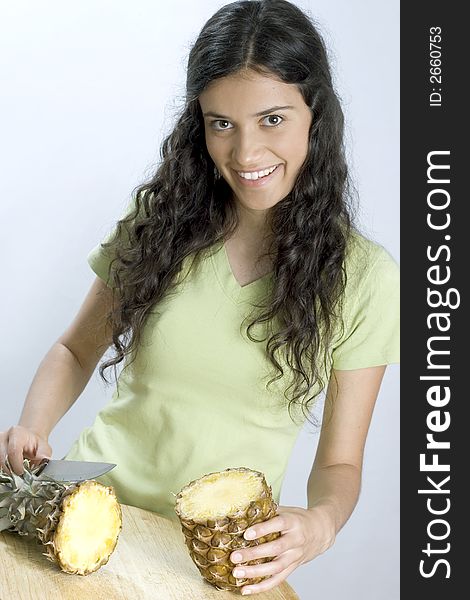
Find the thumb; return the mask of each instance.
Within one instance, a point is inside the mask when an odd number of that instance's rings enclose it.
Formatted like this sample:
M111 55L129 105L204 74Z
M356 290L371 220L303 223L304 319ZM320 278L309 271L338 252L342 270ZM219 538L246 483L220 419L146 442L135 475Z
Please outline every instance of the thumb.
M51 449L48 444L44 443L40 443L37 449L34 457L34 461L41 461L45 459L51 459L52 455L52 453Z
M36 457L41 458L51 458L52 454L52 449L48 442L44 440L40 439L38 444L36 452Z

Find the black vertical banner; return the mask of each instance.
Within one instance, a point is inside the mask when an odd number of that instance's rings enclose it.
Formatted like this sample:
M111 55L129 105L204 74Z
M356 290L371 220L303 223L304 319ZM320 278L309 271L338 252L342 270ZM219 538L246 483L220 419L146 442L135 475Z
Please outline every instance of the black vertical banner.
M470 260L469 193L464 184L470 173L468 141L470 105L467 99L469 79L468 21L464 17L462 3L427 1L401 4L401 260L402 283L401 487L401 598L452 599L467 597L470 568L467 564L466 540L469 528L466 514L470 503L465 491L470 453L470 422L468 416L470 400L470 349L467 341L470 332L469 295Z

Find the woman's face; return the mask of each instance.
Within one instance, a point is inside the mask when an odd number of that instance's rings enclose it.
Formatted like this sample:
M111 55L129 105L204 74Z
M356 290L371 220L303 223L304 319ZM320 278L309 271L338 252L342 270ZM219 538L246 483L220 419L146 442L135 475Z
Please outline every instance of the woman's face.
M199 100L205 123L205 138L208 151L219 172L232 189L236 200L249 210L264 211L274 206L292 190L299 171L307 155L309 131L312 115L296 85L283 83L276 78L262 75L254 71L246 71L215 80L201 93Z

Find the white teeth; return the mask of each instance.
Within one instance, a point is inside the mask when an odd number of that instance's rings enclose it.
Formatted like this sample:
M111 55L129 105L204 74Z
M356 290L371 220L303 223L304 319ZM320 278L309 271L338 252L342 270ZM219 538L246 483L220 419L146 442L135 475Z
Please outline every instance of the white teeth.
M260 178L264 177L272 173L277 167L277 165L266 170L255 172L238 172L239 175L243 178L249 180L256 180Z

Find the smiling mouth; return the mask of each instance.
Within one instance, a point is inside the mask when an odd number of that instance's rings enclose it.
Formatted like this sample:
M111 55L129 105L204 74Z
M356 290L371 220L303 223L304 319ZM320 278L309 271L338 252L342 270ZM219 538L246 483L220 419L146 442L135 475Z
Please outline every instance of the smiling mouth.
M239 177L247 181L254 181L265 178L275 172L280 165L276 165L257 171L244 172L242 171L236 171Z

